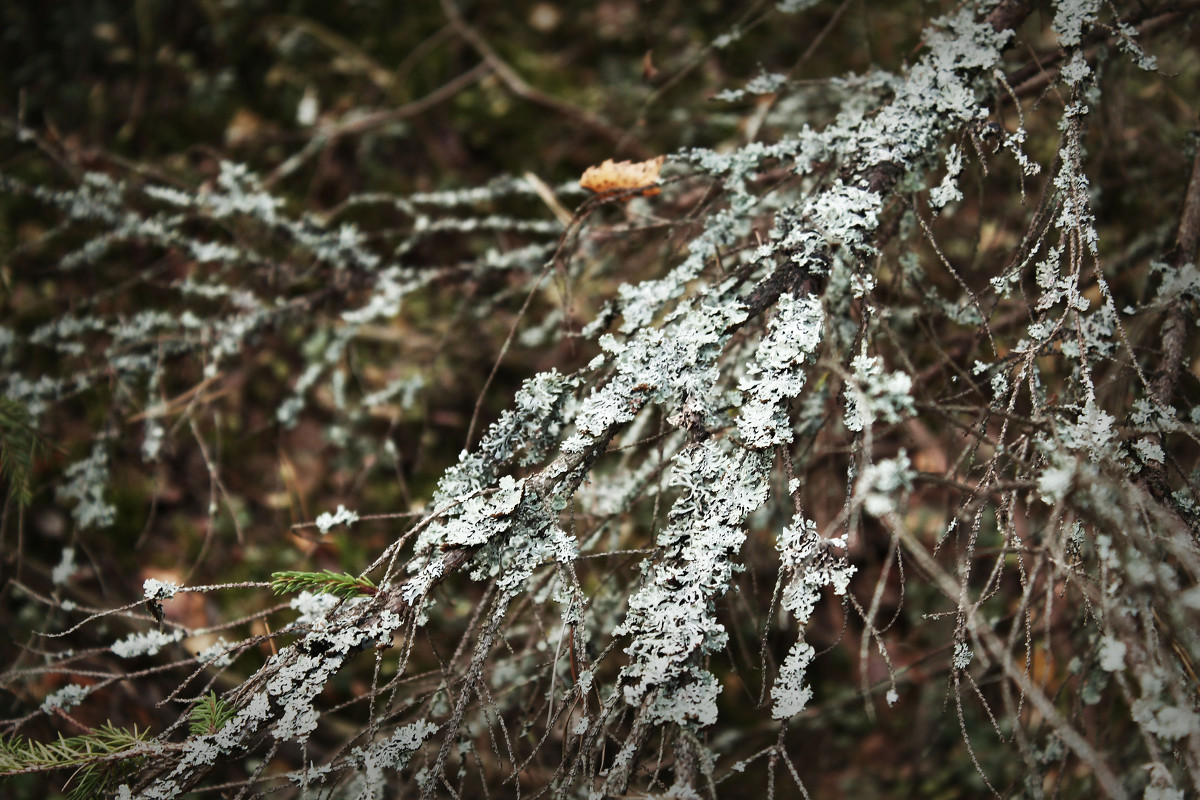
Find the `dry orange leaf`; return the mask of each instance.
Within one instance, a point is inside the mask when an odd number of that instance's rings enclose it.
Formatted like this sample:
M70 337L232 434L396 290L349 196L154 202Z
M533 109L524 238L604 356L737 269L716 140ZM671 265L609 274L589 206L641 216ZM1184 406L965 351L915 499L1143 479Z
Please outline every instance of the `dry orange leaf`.
M622 191L646 187L640 194L647 197L659 194L661 190L656 184L666 156L660 156L649 160L640 162L622 161L617 163L610 159L597 166L590 166L584 173L579 183L582 187L600 195L607 195Z

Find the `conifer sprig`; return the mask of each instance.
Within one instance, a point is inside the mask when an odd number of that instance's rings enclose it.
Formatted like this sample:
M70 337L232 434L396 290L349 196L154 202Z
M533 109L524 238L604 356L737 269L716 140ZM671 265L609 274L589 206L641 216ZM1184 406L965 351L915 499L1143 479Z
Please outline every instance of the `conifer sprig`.
M376 595L377 591L375 584L367 577L359 577L346 573L336 573L330 570L319 572L291 571L283 571L272 573L272 590L276 595L302 591L308 591L320 594L332 594L338 597L347 598Z
M106 722L88 734L66 738L60 734L56 741L46 743L34 741L20 736L5 739L0 737L0 777L74 767L89 767L110 756L128 751L146 743L148 731L139 731L136 726L131 729L120 728Z
M215 692L210 691L208 695L202 697L199 703L192 709L190 721L190 730L193 736L209 735L218 732L236 713L236 709L218 697Z

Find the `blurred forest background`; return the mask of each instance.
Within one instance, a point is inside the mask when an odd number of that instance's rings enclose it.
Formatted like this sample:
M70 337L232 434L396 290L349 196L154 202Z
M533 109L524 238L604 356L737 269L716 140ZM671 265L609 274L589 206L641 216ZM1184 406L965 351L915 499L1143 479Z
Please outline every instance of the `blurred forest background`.
M769 2L597 0L593 2L426 0L263 1L65 0L0 3L0 320L5 370L26 378L88 376L36 411L7 398L1 411L9 492L0 519L0 719L0 733L47 741L113 724L161 733L189 708L175 692L191 671L168 653L125 661L106 650L114 639L155 626L142 599L145 579L195 586L245 582L243 589L181 594L164 605L168 622L192 631L184 645L193 654L224 640L250 643L234 666L185 696L234 689L273 653L288 605L267 586L274 571L328 569L359 574L422 513L444 473L510 405L523 381L552 367L569 374L601 353L594 336L581 334L623 285L663 274L686 248L693 213L713 189L668 160L662 196L591 208L585 235L564 233L588 195L576 184L583 170L608 158L641 160L695 146L724 152L831 122L852 95L836 79L877 69L901 71L921 57L928 20L956 4L923 0L821 2L792 14ZM850 544L856 602L878 612L892 663L877 658L859 612L829 595L806 634L820 655L808 673L819 701L782 732L759 713L763 684L794 638L766 631L779 568L772 537L791 510L785 494L781 509L753 519L737 588L719 601L733 641L719 669L724 687L715 748L742 759L779 740L793 760L771 780L778 796L841 796L942 798L1035 795L1009 723L989 718L1003 679L985 671L971 689L948 677L955 652L955 620L932 581L896 574L894 540L869 522ZM1097 33L1102 94L1085 132L1096 222L1120 306L1147 298L1155 278L1147 264L1175 235L1195 155L1200 66L1196 3L1124 4L1159 69L1145 73ZM962 277L938 265L948 258L977 292L1011 259L1049 186L1051 171L1025 178L1011 157L966 169L960 205L925 231L940 247L920 251L930 286L952 295ZM1097 668L1096 636L1077 627L1081 596L1050 579L1036 591L1055 601L1028 628L1055 644L1029 650L1028 673L1130 775L1143 760L1124 697ZM85 219L38 190L76 190L97 172L122 183L118 205L149 221L172 187L183 195L223 186L223 162L245 165L297 226L291 239L247 216L181 218L161 237L113 234L121 219ZM951 392L940 359L961 364L963 385L982 334L892 340L890 361L935 364L916 388L919 417L878 435L876 446L906 451L922 475L949 475L965 449L938 414L954 403L987 407L989 393ZM206 357L215 342L173 351L166 325L153 321L125 342L111 329L77 330L83 350L25 345L35 330L70 314L131 322L145 308L182 319L175 284L208 276L226 290L186 304L234 320L239 289L280 300L222 360ZM1048 168L1061 144L1057 117L1038 111L1066 103L1053 81L1062 64L1048 5L1037 4L1005 57L1009 92L997 89L994 125L1027 128L1026 154ZM304 384L300 376L337 342L334 321L372 288L334 260L400 259L417 279L397 314L365 322L330 371ZM416 681L453 659L487 586L461 576L446 583L414 658ZM852 449L826 440L804 456L804 507L823 527L840 517ZM953 477L918 484L900 516L932 548L960 500ZM376 686L378 663L363 657L339 673L322 696L329 753L355 729L335 711ZM1064 757L1061 744L1036 755L1046 796L1099 797L1089 766ZM2 779L0 794L18 799L67 796L72 767ZM154 385L131 385L112 363L125 352L170 364ZM34 715L46 696L80 679L98 687L72 711ZM107 472L105 496L63 489L65 468L84 462ZM278 752L271 763L230 770L230 786L297 768L297 758ZM534 280L563 240L589 268ZM593 569L633 572L647 534L623 527L619 544L634 554ZM1012 576L993 585L998 615L1017 614L1023 586ZM724 778L719 796L764 792L762 772ZM886 262L899 259L900 209L876 240ZM556 768L553 746L525 767L532 793ZM1182 415L1200 396L1194 361L1179 376ZM362 518L324 533L314 521L342 505ZM1010 346L1028 320L1018 310L993 327ZM129 611L76 630L80 612L120 607ZM768 92L720 96L769 75L783 76ZM463 784L464 797L514 796L483 781ZM235 247L240 257L204 256L189 241ZM884 267L879 282L901 308L900 281ZM506 267L509 253L535 253L535 267ZM883 703L891 671L899 675L899 703ZM1185 440L1176 457L1187 475L1196 453ZM1157 317L1134 325L1133 339L1159 329ZM82 520L72 511L93 502L102 520ZM105 464L88 458L102 440ZM39 634L72 629L67 641ZM238 795L222 787L196 797Z

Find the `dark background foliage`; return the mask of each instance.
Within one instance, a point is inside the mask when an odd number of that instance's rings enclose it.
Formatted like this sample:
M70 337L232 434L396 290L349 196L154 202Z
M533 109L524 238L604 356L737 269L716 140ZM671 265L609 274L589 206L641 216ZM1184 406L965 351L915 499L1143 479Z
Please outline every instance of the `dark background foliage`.
M137 601L148 576L192 585L265 580L276 569L360 570L405 528L406 516L364 521L321 538L309 523L342 502L364 516L419 512L448 467L508 405L523 380L551 366L568 373L597 355L595 341L578 335L622 284L660 274L696 231L687 213L705 200L703 185L663 193L656 224L635 224L616 206L602 208L582 250L595 266L524 303L531 278L521 271L471 268L490 247L506 251L555 238L522 229L416 235L419 215L387 203L353 202L374 193L398 196L490 186L504 176L531 176L558 192L569 213L584 197L564 185L607 157L639 159L694 146L726 149L832 120L842 101L829 79L877 67L897 71L919 57L926 20L951 4L926 2L827 2L796 16L778 14L771 3L604 0L597 2L192 2L71 2L0 4L0 172L29 186L73 188L86 171L193 191L216 182L222 160L246 164L286 201L285 213L359 226L366 250L385 255L399 246L428 280L395 318L360 337L346 358L353 390L365 394L398 377L420 378L412 400L345 422L336 395L322 384L291 428L276 419L311 355L327 345L310 321L333 317L368 289L277 234L245 220L188 222L196 238L254 247L262 260L222 267L202 264L181 249L127 240L81 269L61 265L102 226L58 228L56 213L24 192L0 193L3 325L20 337L81 306L119 317L171 303L170 281L215 268L227 284L296 304L211 376L198 361L175 356L155 399L137 396L118 379L98 379L36 421L43 444L29 479L30 505L5 504L1 530L0 661L11 670L0 682L1 717L20 719L69 679L61 670L39 672L41 632L63 627L62 599L100 610ZM1019 791L1029 772L1014 754L1011 728L987 718L1002 694L1001 677L981 675L977 702L956 703L948 673L955 627L929 583L894 573L891 535L867 520L849 555L860 568L852 590L865 606L876 589L902 697L894 710L882 703L889 667L865 650L861 616L828 598L807 631L821 655L810 674L820 702L787 731L785 743L811 796L982 797ZM1021 247L1046 186L1046 173L1023 181L1011 159L968 167L957 213L933 220L928 234L962 276L945 269L933 248L902 234L900 207L882 228L878 298L899 312L885 346L891 364L911 359L921 377L918 418L879 437L884 453L905 448L924 475L951 474L969 439L951 418L957 405L987 408L986 388L962 389L983 337L923 314L918 298L927 287L954 296L960 279L981 292ZM1180 2L1180 13L1146 29L1142 44L1159 57L1159 73L1141 73L1111 45L1097 44L1100 102L1085 134L1106 274L1120 305L1145 301L1157 285L1148 265L1174 237L1194 155L1200 61L1192 7ZM758 751L778 735L756 707L795 633L764 631L779 566L772 538L791 513L785 504L753 519L738 581L719 609L732 640L727 662L710 665L724 683L722 744L735 759ZM1088 600L1063 584L1049 585L1062 599L1036 621L1052 645L1028 666L1118 764L1136 736L1119 692L1100 693L1095 632L1079 628L1075 606ZM108 721L161 731L182 712L167 699L187 673L169 670L104 685L69 721L39 718L20 731L41 739ZM1043 76L1058 66L1048 17L1039 9L1026 22L1005 68L1029 130L1028 154L1047 166L1059 145L1057 118L1037 112L1065 101ZM260 590L183 595L167 608L177 621L201 629L232 621L231 638L262 637L215 688L235 687L273 652L271 611L281 601ZM101 432L109 446L115 524L102 530L80 530L54 491L62 468L86 456ZM486 588L463 578L443 586L437 621L414 649L414 674L436 673L467 630ZM843 441L816 436L805 467L805 508L823 526L841 513L852 454ZM964 501L952 475L916 486L902 517L915 534L934 543ZM81 676L156 669L167 658L123 663L102 648L142 623L112 616L73 640ZM553 219L553 209L529 192L468 207L427 208L427 219ZM768 116L774 97L724 102L714 96L763 72L787 74L791 112ZM1086 769L1043 746L1047 790L1071 797L1095 796ZM322 700L331 709L370 690L373 664L367 659L336 676ZM27 376L94 368L94 360L31 347L18 366ZM140 458L151 400L172 408L162 458L149 464ZM1132 352L1153 371L1161 319L1150 313L1128 330ZM663 512L650 497L630 510L620 541L634 549ZM54 796L70 771L7 781L14 798ZM1016 567L995 587L994 615L1019 615L1020 572ZM991 325L1006 347L1013 346L1030 319L1017 306ZM1116 360L1097 376L1103 394L1124 396L1129 363ZM911 287L892 266L903 256L919 259L929 286ZM1005 547L995 508L986 509L978 546ZM592 586L635 569L634 557L592 567ZM1178 381L1181 409L1200 398L1194 363ZM64 588L49 578L69 545L79 566ZM1016 128L1014 97L997 90L995 119ZM733 777L720 793L761 792L761 777ZM527 769L532 784L558 766L546 750ZM1174 450L1183 475L1196 460L1186 441ZM965 544L954 539L938 557L952 565ZM280 753L270 772L294 767L295 753ZM797 794L794 782L778 779L781 796ZM713 42L733 30L742 34L723 48ZM313 746L336 749L336 730ZM299 118L309 97L316 119Z

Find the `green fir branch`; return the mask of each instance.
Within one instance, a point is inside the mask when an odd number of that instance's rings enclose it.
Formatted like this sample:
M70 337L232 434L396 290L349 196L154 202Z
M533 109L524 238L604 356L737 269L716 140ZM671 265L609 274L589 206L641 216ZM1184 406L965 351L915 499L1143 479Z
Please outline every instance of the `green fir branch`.
M82 768L74 774L68 782L68 800L91 800L110 795L138 769L145 760L145 756L136 756L129 759L90 765Z
M190 720L190 730L193 736L202 736L216 733L237 713L235 708L219 698L213 690L208 695L201 698L200 702L192 709Z
M367 577L357 577L348 573L338 574L328 569L321 572L283 571L272 573L272 590L276 595L302 591L308 591L320 594L331 594L343 598L375 595L377 591L375 584Z
M6 739L0 738L0 777L74 767L83 767L89 770L98 766L99 762L146 744L148 740L148 731L138 731L135 725L132 729L118 728L107 722L89 734L67 738L60 734L56 741L44 743L17 736Z

